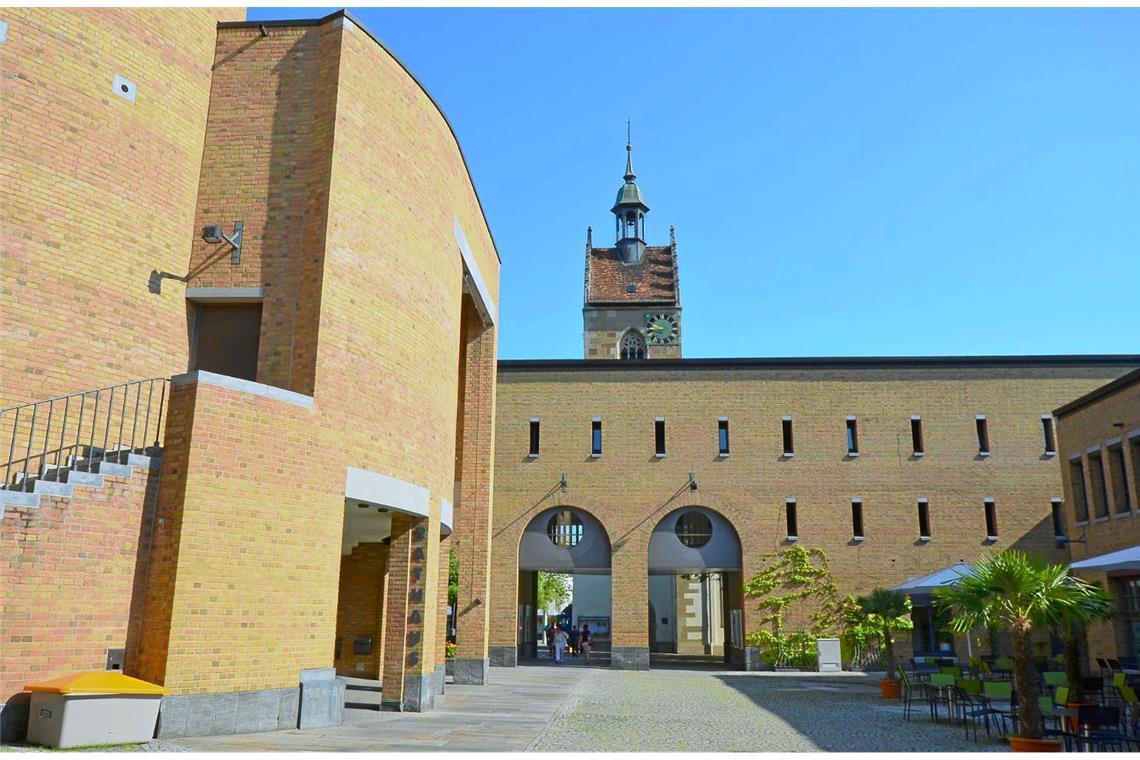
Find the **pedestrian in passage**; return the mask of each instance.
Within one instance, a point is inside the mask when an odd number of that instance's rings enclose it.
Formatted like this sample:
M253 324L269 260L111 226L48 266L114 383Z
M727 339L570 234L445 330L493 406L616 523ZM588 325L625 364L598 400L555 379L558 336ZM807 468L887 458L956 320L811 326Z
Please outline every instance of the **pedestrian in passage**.
M587 624L582 623L579 639L579 648L583 655L585 665L589 665L590 661L590 654L592 647L592 637Z
M555 625L553 638L555 657L555 664L563 664L563 654L568 642L568 637L566 632L559 626Z

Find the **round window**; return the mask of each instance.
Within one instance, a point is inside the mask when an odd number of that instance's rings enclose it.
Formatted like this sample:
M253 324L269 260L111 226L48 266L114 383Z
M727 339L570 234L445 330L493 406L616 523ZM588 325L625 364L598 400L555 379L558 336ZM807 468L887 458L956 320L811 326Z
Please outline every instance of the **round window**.
M675 532L681 543L688 547L698 548L707 544L711 537L712 525L707 515L697 511L690 511L681 515L675 526Z
M547 534L552 543L561 547L573 547L580 543L584 534L584 526L582 520L573 512L568 509L554 513L547 524Z

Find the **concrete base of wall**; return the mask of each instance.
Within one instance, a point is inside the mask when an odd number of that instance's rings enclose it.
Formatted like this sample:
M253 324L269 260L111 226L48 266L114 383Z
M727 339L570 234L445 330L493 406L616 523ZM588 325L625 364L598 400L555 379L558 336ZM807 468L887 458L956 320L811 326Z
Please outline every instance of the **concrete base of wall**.
M336 677L334 668L302 669L301 676L300 701L298 715L298 727L302 729L338 726L343 725L346 684L345 679Z
M485 685L487 681L489 665L489 659L455 659L453 667L454 683L472 685Z
M5 703L0 704L0 743L17 743L25 741L26 737L29 714L30 694L20 694L13 697Z
M499 645L491 645L488 650L490 667L516 667L517 663L517 651L516 646L512 645L505 646Z
M757 647L746 647L744 651L744 669L747 671L758 671L764 669L764 665L760 658L760 649Z
M611 668L618 670L650 670L650 653L648 647L613 647L611 653Z
M435 690L436 700L437 704L441 702L445 692L446 676L447 674L445 665L438 665L433 675L433 685Z
M301 691L299 687L290 688L208 694L166 696L162 698L156 735L160 739L196 736L239 734L294 729L298 727ZM343 691L340 711L343 717Z
M425 712L434 708L436 704L436 695L443 695L445 668L441 666L436 668L431 674L405 676L403 687L403 696L401 700L381 700L381 710L404 712Z

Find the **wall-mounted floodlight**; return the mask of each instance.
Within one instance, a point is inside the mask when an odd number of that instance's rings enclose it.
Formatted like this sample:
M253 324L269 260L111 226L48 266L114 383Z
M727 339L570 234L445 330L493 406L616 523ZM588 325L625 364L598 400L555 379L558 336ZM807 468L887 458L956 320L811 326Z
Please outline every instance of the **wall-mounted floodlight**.
M689 490L694 492L698 490L698 484L694 473L690 472L689 475Z
M568 489L568 478L566 472L561 475L560 485L560 489L563 494L567 493Z
M215 245L225 242L231 244L231 264L236 265L240 263L241 250L243 233L243 222L235 221L233 235L226 235L223 231L221 226L213 224L204 226L201 235L203 241Z

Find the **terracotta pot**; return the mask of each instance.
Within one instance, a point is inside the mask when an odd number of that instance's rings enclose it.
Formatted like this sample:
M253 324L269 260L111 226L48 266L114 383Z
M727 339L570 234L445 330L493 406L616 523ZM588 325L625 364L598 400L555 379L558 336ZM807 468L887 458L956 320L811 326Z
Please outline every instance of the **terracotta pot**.
M879 681L882 697L885 699L899 699L901 696L901 681L885 679Z
M1009 737L1011 751L1016 752L1061 752L1061 743L1059 740L1043 739L1035 739L1019 737Z

